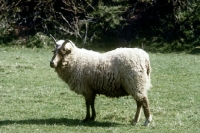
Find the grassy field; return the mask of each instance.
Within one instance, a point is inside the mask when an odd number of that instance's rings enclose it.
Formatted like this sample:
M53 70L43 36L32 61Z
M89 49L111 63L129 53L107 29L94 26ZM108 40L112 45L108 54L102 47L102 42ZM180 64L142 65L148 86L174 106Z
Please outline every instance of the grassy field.
M132 97L124 97L111 99L101 95L96 98L96 105L97 117L95 122L81 123L80 121L85 117L85 107L84 98L69 90L68 86L60 80L54 70L49 67L49 61L52 55L51 50L49 49L32 49L20 48L0 47L0 133L23 133L27 132L36 133L60 133L73 132L102 133L106 132L111 133L137 132L146 133L150 132L155 133L200 133L200 73L200 55L176 54L166 54L150 53L152 69L152 81L153 87L149 92L150 105L153 116L153 121L149 127L141 126L144 122L144 116L142 112L141 121L136 126L132 126L130 123L136 110L136 104Z

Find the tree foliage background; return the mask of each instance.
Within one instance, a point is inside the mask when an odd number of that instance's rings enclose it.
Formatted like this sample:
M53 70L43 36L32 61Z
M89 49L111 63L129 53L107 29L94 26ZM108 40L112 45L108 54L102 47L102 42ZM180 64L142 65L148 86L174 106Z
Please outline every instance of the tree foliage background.
M180 51L196 49L200 46L200 0L0 0L0 44L5 44L11 42L16 39L23 38L30 38L38 33L41 33L47 35L52 34L58 38L69 38L75 41L80 41L83 45L96 44L93 42L138 42L145 45L151 50L168 51ZM38 42L32 44L41 47ZM32 40L37 40L33 37Z

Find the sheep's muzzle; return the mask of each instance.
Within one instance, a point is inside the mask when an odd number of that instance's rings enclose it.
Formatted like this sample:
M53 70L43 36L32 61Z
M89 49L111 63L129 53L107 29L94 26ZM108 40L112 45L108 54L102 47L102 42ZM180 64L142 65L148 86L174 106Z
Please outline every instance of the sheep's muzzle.
M56 66L54 62L52 61L50 61L50 66L51 68L55 68Z
M61 61L62 57L62 56L56 53L56 55L55 53L50 62L50 67L55 68L56 68L59 62Z

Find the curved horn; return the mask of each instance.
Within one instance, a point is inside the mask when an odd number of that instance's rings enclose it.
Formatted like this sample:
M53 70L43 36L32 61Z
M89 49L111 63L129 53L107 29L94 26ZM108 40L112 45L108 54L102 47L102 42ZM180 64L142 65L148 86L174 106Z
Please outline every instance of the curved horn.
M74 46L75 48L75 44L70 40L68 39L67 38L63 44L67 44L65 43L70 42L73 48Z
M56 45L56 40L50 33L50 36L54 41Z
M74 48L75 46L75 44L70 40L68 40L71 44Z

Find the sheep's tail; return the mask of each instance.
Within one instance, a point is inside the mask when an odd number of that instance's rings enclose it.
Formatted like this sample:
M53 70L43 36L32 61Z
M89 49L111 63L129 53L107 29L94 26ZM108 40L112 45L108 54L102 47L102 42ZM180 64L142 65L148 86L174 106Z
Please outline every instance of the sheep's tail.
M150 75L151 71L151 68L150 61L147 61L146 63L147 67L146 65L147 69L147 74L149 81L149 89L152 87Z
M148 61L147 68L147 74L149 77L150 79L151 67L149 62Z

